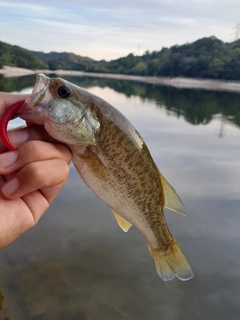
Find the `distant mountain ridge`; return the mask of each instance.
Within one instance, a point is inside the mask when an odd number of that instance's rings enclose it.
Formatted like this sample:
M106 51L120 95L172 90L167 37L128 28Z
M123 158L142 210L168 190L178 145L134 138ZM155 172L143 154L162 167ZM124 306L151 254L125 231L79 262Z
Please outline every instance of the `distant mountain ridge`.
M0 68L1 68L5 65L14 67L18 67L30 69L42 69L48 68L48 64L44 62L33 55L26 50L18 46L14 46L0 41Z
M240 80L240 40L230 43L225 43L214 36L200 39L192 43L188 43L180 46L176 45L169 48L163 48L159 51L155 51L151 52L147 51L141 56L137 56L131 53L128 56L113 60L108 62L104 60L98 61L72 53L64 52L53 52L47 53L28 50L17 46L13 46L0 41L0 68L4 65L33 69L46 69L55 70L59 69L70 70L77 70L89 72L130 74L134 75L149 76L180 77L203 78L233 80Z
M31 69L48 69L52 70L61 69L68 69L73 70L75 69L79 70L89 63L95 61L88 57L84 57L73 53L63 52L59 53L55 52L46 53L42 52L28 50L24 48L17 46L8 44L4 42L0 41L0 69L5 65L16 67Z
M37 58L47 63L49 67L49 69L70 69L74 70L74 67L79 69L79 65L84 65L94 61L95 60L88 57L86 57L67 52L59 52L61 53L55 52L46 53L42 52L34 51L27 50L28 53L31 54Z

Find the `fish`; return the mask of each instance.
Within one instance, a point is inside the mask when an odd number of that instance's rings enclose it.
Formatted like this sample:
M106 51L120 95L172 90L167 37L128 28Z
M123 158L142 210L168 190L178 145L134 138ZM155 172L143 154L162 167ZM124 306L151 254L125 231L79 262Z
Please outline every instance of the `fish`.
M79 175L87 186L110 208L117 222L125 233L134 225L143 235L147 242L150 254L154 261L158 275L165 281L171 280L176 277L183 281L191 279L194 275L192 268L183 253L180 247L168 228L164 214L164 207L184 215L184 207L182 202L174 189L162 175L154 161L142 137L126 117L118 110L105 101L82 88L60 78L48 78L43 74L39 74L32 92L16 112L18 116L27 121L44 126L50 136L64 144L71 150L73 163Z

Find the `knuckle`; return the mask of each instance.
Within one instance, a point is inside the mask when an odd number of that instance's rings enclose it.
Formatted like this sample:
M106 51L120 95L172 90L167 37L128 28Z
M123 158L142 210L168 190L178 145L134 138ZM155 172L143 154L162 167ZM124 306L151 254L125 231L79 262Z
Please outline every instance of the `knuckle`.
M64 158L64 159L68 164L70 163L72 158L72 154L68 147L63 144L56 144L57 149L60 154L59 158Z
M70 171L70 167L69 166L66 162L62 160L58 160L58 169L60 174L59 176L63 182L64 181L66 180L68 176Z
M34 163L34 162L29 164L27 170L28 168L28 175L31 179L39 181L40 179L41 181L44 176L44 171L42 167L37 164L39 163Z

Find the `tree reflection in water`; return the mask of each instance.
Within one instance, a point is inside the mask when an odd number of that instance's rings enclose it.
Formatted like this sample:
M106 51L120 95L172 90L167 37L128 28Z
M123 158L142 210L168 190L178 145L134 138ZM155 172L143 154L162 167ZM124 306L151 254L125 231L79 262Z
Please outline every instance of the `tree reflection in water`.
M188 122L194 125L207 124L217 116L221 115L220 120L232 124L240 128L240 111L239 107L240 103L240 94L236 92L201 90L197 89L182 89L160 85L159 85L131 81L81 76L64 76L65 79L87 89L91 87L96 86L103 88L108 87L117 92L122 93L129 97L135 96L139 97L143 100L148 99L156 102L156 106L159 108L164 108L173 115L183 118ZM20 91L34 86L36 75L27 76L10 78L4 78L0 75L0 91L10 92L15 91ZM51 76L56 77L53 73Z

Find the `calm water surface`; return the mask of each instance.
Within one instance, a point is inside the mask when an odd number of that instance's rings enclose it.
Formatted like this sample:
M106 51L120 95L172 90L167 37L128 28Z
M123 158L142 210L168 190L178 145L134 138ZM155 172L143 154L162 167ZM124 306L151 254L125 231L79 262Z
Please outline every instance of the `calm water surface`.
M121 111L135 126L142 135L162 173L177 190L185 205L187 213L186 217L166 210L166 216L170 229L178 241L194 270L196 276L191 281L183 282L176 280L164 283L158 276L148 251L146 241L137 229L133 227L125 234L118 226L111 212L82 182L73 168L67 183L55 201L36 227L28 232L11 245L0 252L0 319L21 320L65 319L72 320L125 319L158 320L239 319L240 315L240 196L240 94L235 93L177 89L122 81L81 77L69 78L69 80L86 88L93 93L102 97ZM36 77L15 78L0 79L0 90L12 92L30 92Z

